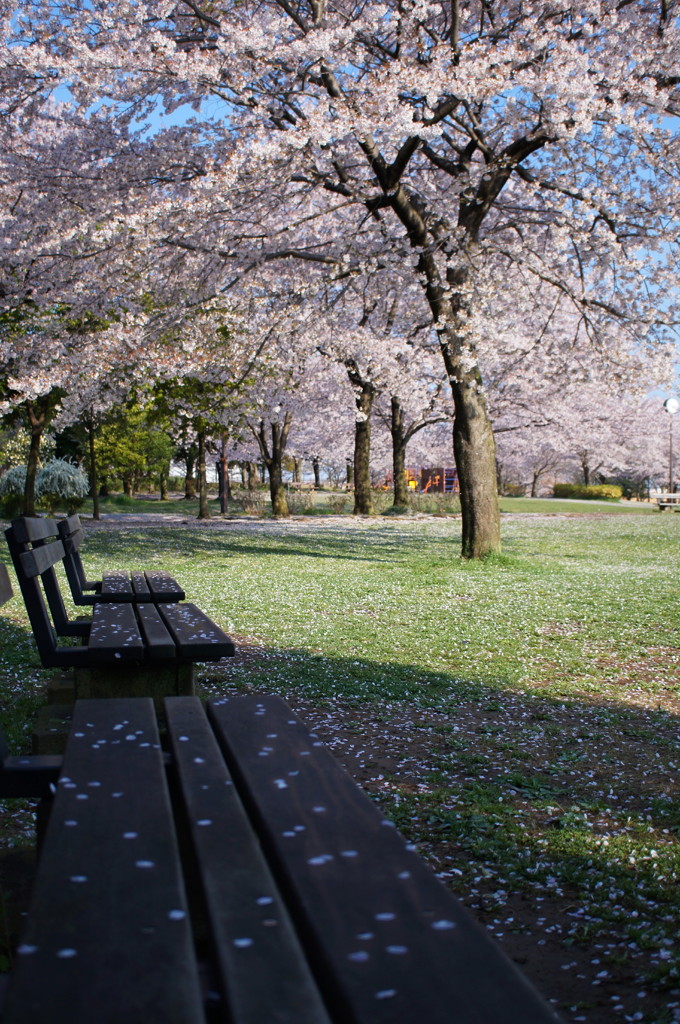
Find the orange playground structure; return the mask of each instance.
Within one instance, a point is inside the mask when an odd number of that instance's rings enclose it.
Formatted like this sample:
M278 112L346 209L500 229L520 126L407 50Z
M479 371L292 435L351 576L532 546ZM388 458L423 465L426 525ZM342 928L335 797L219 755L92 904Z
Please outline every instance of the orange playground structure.
M456 469L449 467L407 467L406 471L408 487L412 490L422 493L459 493L459 487Z

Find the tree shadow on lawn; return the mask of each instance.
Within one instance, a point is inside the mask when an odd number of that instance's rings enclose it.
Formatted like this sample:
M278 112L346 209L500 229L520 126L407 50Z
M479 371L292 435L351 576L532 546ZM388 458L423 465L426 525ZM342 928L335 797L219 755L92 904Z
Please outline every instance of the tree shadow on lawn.
M203 667L200 680L207 695L241 691L280 693L316 731L350 773L413 840L451 889L494 934L546 997L557 1000L567 1020L609 1024L618 1005L623 1019L653 1021L674 1020L667 1004L680 1000L676 939L678 912L677 876L680 872L680 811L678 807L677 716L609 700L561 698L538 691L518 693L499 679L498 686L430 671L411 665L381 664L355 658L327 658L301 650L273 650L244 643L232 663Z
M197 554L208 555L213 554L221 559L247 556L299 556L318 559L337 559L366 562L391 563L405 558L415 544L421 543L421 538L407 532L373 530L369 533L370 555L365 547L362 531L337 529L299 533L284 534L264 531L260 534L240 531L238 523L230 536L229 524L216 523L214 527L193 523L185 530L175 526L134 528L96 529L89 531L81 553L85 563L89 553L92 557L107 558L130 569L132 561L189 557ZM452 543L454 552L458 556L461 539L460 526L456 524L449 537L439 539ZM374 552L377 547L381 550L379 556ZM128 546L134 549L131 555Z

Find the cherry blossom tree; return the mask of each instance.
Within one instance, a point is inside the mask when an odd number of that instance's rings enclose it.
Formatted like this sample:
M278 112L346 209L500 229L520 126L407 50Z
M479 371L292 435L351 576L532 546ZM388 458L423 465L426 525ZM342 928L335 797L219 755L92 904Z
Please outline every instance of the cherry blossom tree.
M304 391L304 402L295 412L295 429L291 444L291 452L297 459L311 462L316 489L321 486L321 468L323 464L341 467L344 475L346 463L352 462L356 427L355 412L355 398L345 367L333 358L324 358L309 379Z
M120 323L110 323L94 317L74 317L61 307L41 309L28 300L0 317L0 415L24 420L30 436L25 503L25 515L35 515L35 479L39 463L41 440L50 424L57 429L74 422L88 410L90 416L109 408L126 393L132 361Z
M74 251L128 253L114 265L117 287L153 264L170 288L174 270L192 271L203 297L237 288L248 274L262 283L273 266L281 276L298 264L341 289L346 279L378 268L420 289L418 313L439 344L455 405L454 449L461 487L464 556L482 556L500 546L494 444L479 358L486 336L484 310L510 279L527 294L541 286L569 303L594 347L604 352L614 323L641 347L663 343L675 317L673 263L677 256L679 32L672 2L603 0L578 7L513 0L454 0L449 4L395 0L357 6L311 0L223 0L216 4L122 1L113 6L81 0L6 4L2 83L21 86L20 118L59 83L67 89L84 137L90 125L117 128L120 152L90 168L90 188L104 215L88 221L84 245L75 234L67 240ZM154 129L155 120L187 104L199 115L181 127ZM132 200L146 188L144 209Z

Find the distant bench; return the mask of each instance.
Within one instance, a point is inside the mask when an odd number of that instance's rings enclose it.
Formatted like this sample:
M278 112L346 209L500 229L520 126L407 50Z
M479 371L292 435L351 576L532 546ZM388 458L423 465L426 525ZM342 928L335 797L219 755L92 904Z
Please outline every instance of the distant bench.
M55 537L57 530L55 520L23 518L14 521L5 533L12 560L42 663L46 667L73 668L76 673L76 692L81 696L153 696L157 698L171 694L189 694L193 692L193 666L195 662L214 661L234 654L234 646L231 640L212 620L193 604L187 602L155 603L148 601L98 601L92 607L92 620L69 620L55 568L65 558L64 543ZM79 637L80 645L62 645L56 638Z
M105 571L99 581L88 580L80 553L84 533L80 519L76 514L65 519L52 522L64 546L64 567L74 603L78 605L91 605L99 602L168 603L185 600L185 592L167 572L155 570L125 572L117 570Z
M660 511L663 511L668 508L674 509L675 508L680 508L680 493L667 493L663 494L659 494L655 497Z
M3 1024L197 1024L215 1021L249 1024L548 1024L558 1019L481 926L472 919L319 741L278 697L243 696L209 702L207 712L197 698L175 697L165 700L170 768L166 764L150 699L77 700L61 776L42 848L32 900L11 980Z

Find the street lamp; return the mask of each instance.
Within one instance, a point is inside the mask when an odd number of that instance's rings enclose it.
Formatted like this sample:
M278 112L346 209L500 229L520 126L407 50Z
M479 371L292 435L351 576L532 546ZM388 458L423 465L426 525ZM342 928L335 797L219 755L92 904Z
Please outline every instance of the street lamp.
M677 399L670 397L664 401L664 407L669 414L669 466L668 489L668 494L673 493L673 417L680 409L680 403Z

